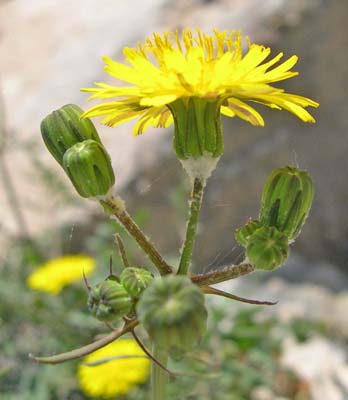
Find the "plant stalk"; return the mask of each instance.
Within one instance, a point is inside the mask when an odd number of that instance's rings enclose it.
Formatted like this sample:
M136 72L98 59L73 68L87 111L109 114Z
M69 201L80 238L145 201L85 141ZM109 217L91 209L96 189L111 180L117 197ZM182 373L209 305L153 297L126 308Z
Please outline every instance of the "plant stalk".
M110 198L100 202L105 211L108 215L113 216L119 221L131 236L135 239L139 246L147 255L152 262L157 268L162 276L173 272L172 267L166 262L153 243L148 239L125 209L122 199L118 197L110 197Z
M254 267L250 264L246 262L236 265L231 265L224 268L220 270L212 271L205 274L201 274L195 275L190 276L192 282L200 286L214 285L215 284L229 280L238 278L248 274L255 271Z
M148 256L149 258L158 269L162 276L163 275L168 274L172 272L171 268L166 262L160 254L153 243L147 238L134 221L125 210L120 212L115 212L115 215L125 228L131 236L133 236L137 243Z
M190 266L193 249L194 244L196 235L198 220L204 192L205 180L201 178L195 178L193 185L193 188L190 201L190 210L189 219L187 225L186 235L181 256L179 267L177 274L187 275Z
M151 371L151 400L166 400L166 386L168 382L168 373L162 368L154 362L152 362ZM155 342L153 342L152 349L152 355L165 367L167 366L168 358L168 354L167 350L158 347Z
M125 324L122 328L116 329L109 334L87 345L77 349L64 353L52 356L44 357L39 357L29 354L29 357L35 361L42 364L57 364L72 360L78 359L83 357L101 348L114 341L126 333L130 332L140 323L135 319Z

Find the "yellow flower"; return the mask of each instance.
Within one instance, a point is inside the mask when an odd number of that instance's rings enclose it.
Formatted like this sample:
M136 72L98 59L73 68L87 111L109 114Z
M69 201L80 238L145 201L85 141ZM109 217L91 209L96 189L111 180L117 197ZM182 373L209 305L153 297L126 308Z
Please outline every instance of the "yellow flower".
M70 256L65 256L54 259L47 262L35 269L27 279L27 284L31 289L47 292L53 295L57 295L62 289L64 287L72 283L82 279L83 271L87 276L95 269L95 261L90 257L83 255L68 255Z
M260 103L272 108L287 110L305 122L315 122L314 118L304 109L309 106L317 107L318 103L308 98L286 92L282 89L273 87L271 83L284 80L295 76L299 73L291 71L298 58L294 55L280 64L283 52L266 61L271 52L270 48L250 43L246 37L247 48L244 53L241 34L235 31L230 32L214 30L214 35L207 35L197 29L194 35L190 29L184 29L181 36L176 32L166 32L162 35L156 33L137 48L124 48L124 54L130 65L124 65L104 56L106 72L117 79L128 82L131 86L114 86L103 83L96 83L97 88L86 88L81 90L94 93L91 98L107 99L114 98L112 101L96 105L85 112L84 117L104 116L103 123L109 126L115 126L135 118L139 118L132 131L135 135L143 133L149 126L160 127L168 127L182 110L179 110L191 99L203 99L208 102L215 102L217 111L214 115L223 114L230 117L236 116L249 122L253 125L264 126L264 121L261 115L246 102ZM210 153L218 155L223 151L215 146ZM203 105L197 101L196 108L200 109ZM182 152L182 158L187 157L187 152ZM209 147L203 150L210 151Z
M132 339L120 339L87 356L84 360L85 364L100 361L108 361L103 363L92 366L81 364L78 369L78 376L82 390L90 396L113 397L117 395L126 393L135 386L146 382L149 375L150 362L136 342ZM122 358L114 359L108 360L106 359L116 357L118 356ZM123 358L121 356L136 356L135 358L127 357Z

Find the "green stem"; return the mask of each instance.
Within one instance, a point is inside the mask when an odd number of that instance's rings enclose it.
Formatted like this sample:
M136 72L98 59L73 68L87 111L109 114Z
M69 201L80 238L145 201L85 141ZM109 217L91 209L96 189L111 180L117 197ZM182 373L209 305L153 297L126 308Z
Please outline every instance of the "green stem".
M192 282L200 286L204 286L216 284L222 282L233 279L235 279L248 274L256 270L254 268L250 263L243 263L236 265L231 265L221 270L214 271L204 274L194 275L190 276Z
M115 216L127 231L136 241L141 249L146 253L149 258L157 268L161 275L169 274L172 273L172 269L170 265L166 262L159 252L155 246L144 234L124 208L123 201L119 197L115 197L100 202L104 209L107 214Z
M205 183L205 180L200 178L195 178L193 185L193 188L190 201L190 213L188 222L187 227L185 240L181 256L179 267L177 274L187 275L189 269L195 240L198 221L203 195Z
M278 303L276 302L264 301L260 301L246 298L234 295L230 293L225 292L209 286L205 286L207 287L202 287L201 290L206 294L211 294L220 296L228 298L234 300L249 304L260 305L274 305Z
M101 348L114 341L118 338L126 333L130 332L140 323L136 320L132 320L125 324L122 328L116 329L109 334L105 336L100 339L80 348L67 352L52 356L44 357L39 357L29 354L30 358L39 363L46 364L57 364L72 360L78 359L87 355Z
M166 387L168 380L168 373L162 368L154 362L152 362L151 373L151 389L152 395L151 400L166 400ZM167 367L168 356L168 352L162 348L160 348L153 342L152 350L152 354L163 366Z
M115 215L117 218L131 235L134 237L138 244L148 256L153 263L158 269L161 274L162 275L171 273L172 271L171 267L167 264L154 245L143 233L137 225L126 211L122 211L120 212L116 212Z

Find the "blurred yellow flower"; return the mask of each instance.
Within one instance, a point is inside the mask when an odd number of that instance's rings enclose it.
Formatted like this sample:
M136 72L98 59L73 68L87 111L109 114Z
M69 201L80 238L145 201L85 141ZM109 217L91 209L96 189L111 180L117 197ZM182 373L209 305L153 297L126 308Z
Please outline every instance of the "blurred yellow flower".
M305 97L287 93L283 89L272 87L271 83L284 80L299 75L291 69L299 59L294 55L282 63L278 63L283 56L282 52L265 62L271 52L270 48L250 43L248 38L245 38L247 48L244 55L241 32L214 30L214 35L207 35L198 29L193 35L190 29L185 29L180 36L178 32L166 32L162 35L154 33L152 39L148 38L143 45L139 43L137 48L124 48L124 54L130 65L125 65L104 56L105 71L115 78L130 83L132 86L114 86L104 83L96 83L97 88L85 88L81 90L93 93L91 97L100 99L117 98L112 101L96 105L85 112L82 117L104 116L103 123L109 126L115 126L135 118L139 118L133 130L133 134L142 134L149 126L160 127L168 127L173 121L173 111L190 98L200 98L209 101L217 100L220 113L230 117L236 116L254 125L265 125L262 116L245 101L260 103L275 109L286 109L305 122L315 122L314 118L304 109L309 106L318 107L318 103Z
M95 268L95 262L93 258L85 255L68 255L51 260L36 268L27 279L27 284L31 289L47 292L53 295L57 295L64 287L74 282L82 280L83 272L88 276Z
M78 371L78 376L82 390L87 394L91 396L110 397L125 394L135 386L139 384L145 383L148 378L150 370L150 361L145 355L143 351L133 339L119 339L103 348L87 356L84 360L84 364L80 364ZM134 358L122 358L123 356L137 356ZM96 365L90 366L85 364L96 362ZM98 365L97 361L107 361ZM111 359L119 356L121 358L117 359Z

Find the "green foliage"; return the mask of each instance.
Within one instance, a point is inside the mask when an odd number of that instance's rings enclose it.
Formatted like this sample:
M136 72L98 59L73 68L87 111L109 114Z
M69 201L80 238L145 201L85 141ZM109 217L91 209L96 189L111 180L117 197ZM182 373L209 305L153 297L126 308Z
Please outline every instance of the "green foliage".
M131 263L145 264L135 243L124 234L124 230L114 220L99 222L91 222L90 226L66 227L55 233L46 232L34 242L15 239L9 246L5 259L0 266L0 398L7 400L58 400L67 399L80 400L88 398L79 390L76 375L77 361L54 366L46 366L35 364L28 356L29 352L36 355L53 354L70 350L92 342L96 335L109 331L88 312L87 305L87 292L81 276L81 281L66 288L57 296L33 291L26 286L26 279L30 272L43 262L56 255L85 252L97 260L97 269L90 279L94 283L99 282L109 274L109 257L113 253L113 271L119 275L122 270L122 262L115 245L113 235L116 231L121 234L126 245L128 257ZM135 218L139 226L144 226L148 218L147 210L138 210Z
M123 269L113 236L117 232L123 237L130 265L148 265L134 241L125 234L124 229L113 220L96 220L85 226L67 227L56 233L48 232L38 238L35 243L24 241L16 241L16 246L10 246L6 260L1 266L0 297L0 398L6 400L65 400L88 400L87 396L80 391L76 376L77 361L54 366L45 366L36 364L28 358L28 353L41 354L52 354L72 349L91 342L97 335L108 331L103 325L92 317L86 307L87 293L83 281L65 288L58 297L32 291L25 285L25 279L32 270L44 260L57 254L77 252L85 252L95 258L98 266L96 272L90 278L91 284L96 284L108 275L109 256L113 255L113 273L119 276ZM186 399L197 400L250 400L252 391L265 385L279 396L295 399L298 381L291 371L284 371L278 362L282 351L282 341L285 336L292 335L299 341L307 340L314 334L329 334L322 325L297 319L284 327L276 318L265 318L262 309L244 305L239 307L222 297L212 304L208 304L210 327L200 347L179 362L171 361L168 367L183 374L170 382L168 389L168 400ZM149 384L130 391L122 400L149 400ZM143 208L134 213L138 226L144 227L149 218L149 213ZM147 346L146 335L141 335Z
M262 318L262 309L241 306L232 318L229 308L231 303L222 298L217 305L209 307L210 324L211 326L200 349L185 359L184 363L172 366L176 370L185 371L187 376L171 383L169 388L171 400L178 398L220 400L249 400L253 391L260 387L266 387L272 390L274 394L281 395L293 399L296 393L284 390L280 387L284 378L292 389L297 380L291 372L285 370L280 366L279 359L282 349L282 344L279 336L279 322L274 318Z

